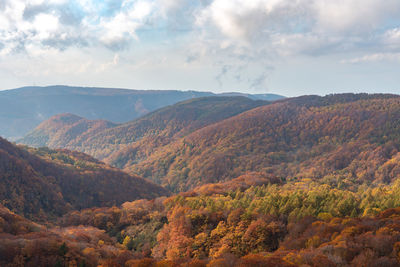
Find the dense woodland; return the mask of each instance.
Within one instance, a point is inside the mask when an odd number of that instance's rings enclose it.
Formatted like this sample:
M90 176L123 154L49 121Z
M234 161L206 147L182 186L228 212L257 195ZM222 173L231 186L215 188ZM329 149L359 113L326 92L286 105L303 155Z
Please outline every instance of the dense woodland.
M228 180L250 171L258 171L272 174L287 180L295 180L300 178L323 179L330 183L351 183L355 184L392 181L398 173L398 165L392 163L398 161L400 138L400 98L396 96L377 95L373 98L367 95L360 95L355 100L353 95L322 97L306 97L283 101L273 104L256 108L215 124L211 124L157 150L144 160L125 168L129 172L151 179L175 192L184 191L202 184Z
M40 124L34 131L28 134L25 138L20 140L21 143L25 143L32 146L37 147L62 148L71 148L73 151L74 145L79 146L89 137L103 130L117 126L118 124L103 120L89 120L73 114L66 113L57 115L54 116Z
M200 120L198 126L186 123L187 101L183 105L182 125L173 130L172 123L150 125L145 131L130 129L131 137L117 137L133 146L138 143L145 156L120 167L149 178L175 192L169 195L165 189L140 178L129 176L82 153L42 148L18 147L0 138L0 172L2 180L17 182L20 177L36 177L32 184L51 187L57 185L60 189L56 195L69 205L61 212L56 214L50 209L41 208L41 213L25 213L18 204L42 195L30 194L27 187L13 194L19 198L4 195L0 209L0 266L328 266L400 266L400 97L392 95L345 94L322 97L310 96L282 100L208 123ZM74 184L76 174L87 174L77 188L67 187L73 191L90 189L93 195L101 190L109 201L93 202L86 206L76 206L80 201L63 192L59 182L48 183L50 170L55 169L52 180ZM130 200L123 200L120 186L135 192ZM142 182L128 188L125 178ZM157 144L156 140L164 134L169 142ZM156 122L156 116L150 114L146 122ZM3 173L17 173L9 178L3 180ZM21 168L8 162L21 162ZM122 197L118 203L110 201Z
M24 139L26 143L38 145L34 141L40 136L61 147L83 151L132 174L151 179L174 192L184 191L203 184L228 180L251 171L265 172L290 180L302 178L325 179L332 183L340 181L347 183L380 182L390 182L394 177L391 161L396 161L396 155L399 150L400 112L400 97L393 95L344 94L322 97L310 96L281 100L269 105L264 102L247 100L242 97L233 98L213 97L196 99L176 104L152 113L132 122L100 131L88 130L71 139L71 131L79 132L75 128L59 122L60 118L56 117L38 127L33 133ZM39 135L47 129L47 134ZM65 115L66 121L71 115Z
M157 148L162 147L177 139L205 126L239 114L243 112L270 103L262 100L252 100L248 98L238 96L236 97L208 97L192 99L169 106L150 113L136 120L116 126L104 121L92 121L70 114L62 114L53 117L39 125L36 129L18 142L31 146L39 147L46 146L54 148L63 148L85 152L116 167L124 168L147 157Z
M115 168L110 167L86 154L64 150L52 150L45 148L38 149L18 147L0 138L0 204L30 219L46 220L50 217L59 216L70 210L86 208L96 206L108 206L119 205L126 201L144 198L151 198L168 194L168 191L159 186L139 177L129 175Z
M3 262L22 262L28 266L60 262L79 263L83 266L178 266L320 266L321 262L328 266L398 266L400 262L400 208L400 195L399 184L369 188L362 187L356 192L316 183L306 179L300 182L281 185L276 180L254 173L247 175L246 180L253 177L255 183L262 181L267 184L256 186L250 184L243 186L243 177L222 185L214 184L206 185L192 191L169 197L123 203L121 207L87 209L66 214L56 222L57 227L46 228L27 221L2 209L0 229L4 232L1 243L6 245L0 247L0 257Z

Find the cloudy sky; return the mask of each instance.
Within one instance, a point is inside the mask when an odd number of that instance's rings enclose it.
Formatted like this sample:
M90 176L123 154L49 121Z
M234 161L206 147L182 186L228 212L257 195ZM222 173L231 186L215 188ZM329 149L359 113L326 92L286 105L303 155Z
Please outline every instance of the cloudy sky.
M324 94L336 92L385 92L400 93L400 0L185 0L26 0L0 0L0 69L1 89L30 85L50 85L57 84L130 88L135 89L171 89L212 91L216 92L239 91L253 93L277 93L289 96L308 94Z

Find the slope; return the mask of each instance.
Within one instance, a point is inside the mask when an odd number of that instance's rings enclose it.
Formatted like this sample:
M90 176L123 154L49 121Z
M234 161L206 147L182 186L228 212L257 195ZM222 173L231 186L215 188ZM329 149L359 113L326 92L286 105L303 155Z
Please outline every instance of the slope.
M54 115L64 113L72 113L90 119L102 119L117 122L126 122L145 114L150 111L187 99L195 97L211 95L211 93L207 93L190 91L183 92L179 91L155 91L133 90L105 88L69 87L67 86L51 86L47 87L26 87L10 90L0 91L0 135L6 137L21 137L43 121Z
M102 120L89 120L70 113L56 115L47 120L42 123L22 139L18 140L18 142L27 145L37 147L43 147L45 146L55 148L60 148L73 149L81 144L83 140L99 132L109 128L115 127L118 124Z
M323 184L305 179L301 181L278 185L275 181L255 173L224 183L206 185L191 191L169 197L152 200L141 200L124 203L121 207L88 209L67 214L59 221L62 227L83 225L97 227L106 231L128 249L140 255L146 255L152 258L132 266L149 266L157 260L162 264L177 262L188 261L185 266L357 266L399 266L400 238L400 179L390 185L383 185L373 188L363 186L358 190L354 191Z
M38 220L45 220L54 216L59 216L72 209L79 209L96 206L108 206L117 205L129 200L154 197L167 194L166 190L161 187L136 176L131 176L117 169L109 167L85 154L63 150L35 149L18 147L1 138L0 139L0 203L11 210L28 218Z
M176 192L190 189L202 184L228 180L251 171L273 174L286 180L302 178L323 179L328 183L345 183L352 184L382 182L389 182L399 176L399 169L392 161L399 156L400 142L400 97L393 95L344 94L323 97L309 96L280 101L273 104L256 108L233 117L198 130L157 150L144 160L127 168L130 172L150 178Z
M149 156L154 149L167 145L174 139L188 134L207 125L217 122L258 106L268 104L269 102L238 96L239 97L208 97L192 99L163 108L148 114L136 120L114 127L81 132L75 130L75 135L65 139L65 133L70 133L71 126L83 121L87 124L96 125L100 123L75 118L71 124L71 115L64 115L56 116L38 126L36 129L19 142L29 145L36 146L46 145L52 147L66 148L85 152L114 166L124 168Z
M52 116L63 113L73 113L79 116L94 120L101 119L119 123L129 121L162 107L192 98L216 95L210 92L183 91L169 90L133 90L108 88L78 87L58 86L38 87L26 87L9 90L0 91L0 136L16 139L22 137L32 130L39 124ZM270 96L276 99L276 94ZM263 97L268 99L268 95Z

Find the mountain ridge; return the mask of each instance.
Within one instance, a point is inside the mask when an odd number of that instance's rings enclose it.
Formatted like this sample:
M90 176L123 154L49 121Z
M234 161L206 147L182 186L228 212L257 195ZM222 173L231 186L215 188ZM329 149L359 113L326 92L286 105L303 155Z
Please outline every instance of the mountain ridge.
M176 192L189 190L206 183L223 182L250 172L260 172L290 179L309 177L315 179L331 179L330 183L337 183L342 180L350 184L366 182L371 183L376 180L387 181L393 180L396 174L383 175L379 168L388 168L390 160L397 160L395 151L399 151L399 142L396 136L399 96L388 94L336 94L323 97L313 95L286 99L254 106L255 102L243 102L245 98L232 98L210 97L187 100L151 113L131 122L107 129L88 139L79 149L130 173L148 178ZM238 112L231 112L238 108L238 103L253 103ZM348 173L340 179L339 172ZM212 101L220 101L219 106ZM370 158L375 154L376 159ZM202 116L207 119L202 121ZM380 125L378 129L373 128Z
M52 116L63 113L72 113L85 118L94 120L99 119L111 121L115 123L127 122L162 107L176 103L180 101L203 96L212 96L216 94L210 92L167 90L140 90L68 86L47 86L45 87L33 86L19 88L0 91L0 136L14 140L23 136L39 124ZM276 99L276 94L272 96Z
M53 220L45 221L51 228L33 223L13 213L0 203L0 265L49 266L77 265L90 266L200 266L399 266L400 256L400 95L341 94L324 96L306 96L252 106L253 102L244 103L242 99L193 99L156 111L125 125L107 129L95 146L106 141L120 146L115 158L106 160L124 160L120 164L133 173L142 174L178 193L159 197L155 194L146 199L114 203L98 200L102 196L120 197L127 186L116 179L114 183L100 177L92 182L89 174L97 169L107 169L115 174L119 171L84 153L58 149L17 147L0 139L0 170L7 169L15 175L14 181L30 175L39 181L24 188L26 199L11 197L14 210L27 203L39 204L56 203L58 197L72 197L54 187L65 181L64 186L80 182L77 187L71 186L69 191L81 194L81 186L91 189L85 193L93 199L72 199L70 208L60 205L65 211L55 214ZM82 118L69 113L55 118L60 124L69 126L90 123ZM12 190L2 190L6 177L0 180L0 194L20 188L7 186ZM124 187L113 192L98 189L105 188ZM37 186L43 192L55 192L44 196L37 193ZM14 165L6 162L10 155L16 159ZM94 199L99 205L82 205ZM236 114L240 102L244 110ZM31 154L30 164L22 165ZM146 189L138 185L141 194ZM69 142L68 136L62 140Z
M40 125L32 132L18 142L32 146L49 146L54 148L58 147L81 151L90 154L115 166L122 167L127 163L122 163L122 158L126 157L118 153L132 154L132 160L137 160L145 156L150 152L141 150L142 147L153 148L164 145L174 139L189 133L204 126L238 114L246 110L262 105L269 104L269 102L258 100L252 100L246 97L240 96L213 96L187 100L159 109L130 122L103 129L91 135L84 133L86 136L76 135L75 140L82 140L81 144L75 143L69 143L69 138L64 138L63 133L70 127L66 124L63 128L63 124L52 123L58 120L60 115L51 118ZM47 135L42 133L51 128L57 129L54 132ZM49 142L36 142L38 136ZM95 123L87 120L81 120L90 123Z
M258 107L235 116L200 129L170 144L155 152L143 161L126 168L128 172L142 175L168 187L176 192L185 191L201 184L223 181L232 177L237 177L248 171L258 171L275 174L280 177L298 177L323 178L331 172L347 171L355 182L372 182L376 179L391 180L395 178L375 173L395 156L400 147L396 131L400 126L400 97L395 95L339 95L322 98L311 96L310 101L303 97L279 101L269 105ZM324 162L325 157L331 161L330 165ZM367 159L376 153L376 159ZM369 161L376 162L368 166ZM364 153L362 157L356 153ZM380 140L384 140L382 145Z

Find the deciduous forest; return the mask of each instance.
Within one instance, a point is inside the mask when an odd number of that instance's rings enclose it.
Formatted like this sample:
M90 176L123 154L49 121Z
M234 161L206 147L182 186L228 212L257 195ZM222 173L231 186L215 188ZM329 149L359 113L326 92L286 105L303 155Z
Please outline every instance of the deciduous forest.
M33 148L0 139L0 266L268 266L400 266L400 96L391 95L343 94L322 97L308 96L265 102L254 101L243 98L205 98L190 100L156 111L129 123L98 128L99 124L71 115L62 115L45 122L25 139L42 136L55 144L84 122L92 125L76 131L83 141L89 155L60 148ZM107 147L114 151L101 151Z

